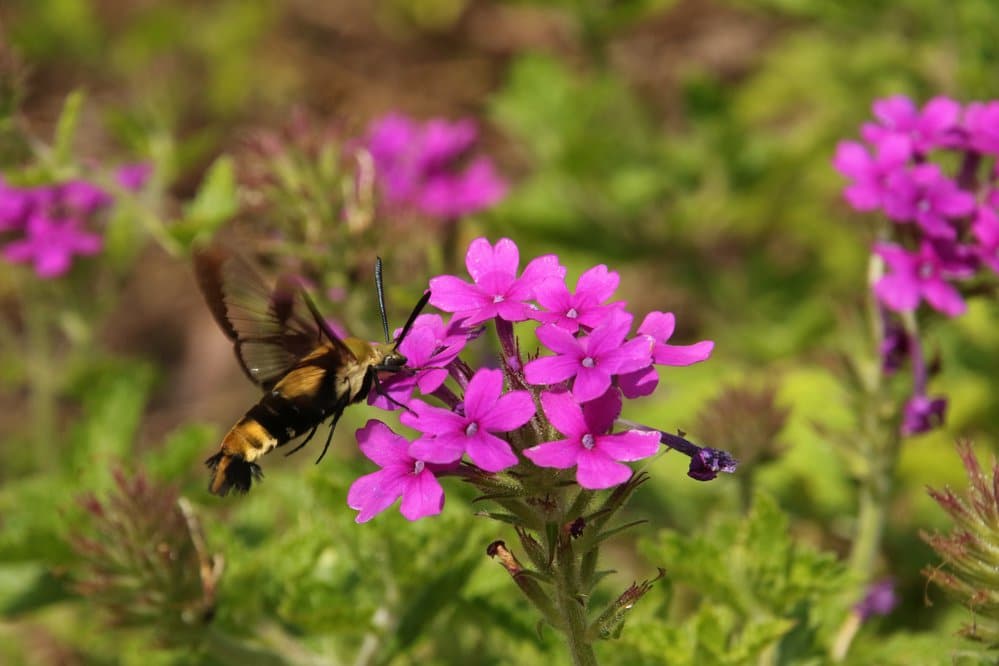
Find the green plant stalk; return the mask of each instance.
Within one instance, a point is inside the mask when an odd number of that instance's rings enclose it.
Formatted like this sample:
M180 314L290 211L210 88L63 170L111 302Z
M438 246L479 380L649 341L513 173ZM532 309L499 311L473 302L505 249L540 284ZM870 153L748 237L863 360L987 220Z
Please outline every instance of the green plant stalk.
M44 293L37 298L30 298L25 306L30 403L36 467L41 470L51 469L53 462L59 458L51 453L56 442L55 431L57 378L59 374L54 359L55 352L52 338L53 318L50 313L46 312L49 302Z
M576 573L577 557L571 541L566 541L557 545L557 564L554 582L556 606L565 623L563 631L565 635L573 666L597 666L597 661L593 649L586 636L587 628L586 607L579 601L581 597L577 588Z

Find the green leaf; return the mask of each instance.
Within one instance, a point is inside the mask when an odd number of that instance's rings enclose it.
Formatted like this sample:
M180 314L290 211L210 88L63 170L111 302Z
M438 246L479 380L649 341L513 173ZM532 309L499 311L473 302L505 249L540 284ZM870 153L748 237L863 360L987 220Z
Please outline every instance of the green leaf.
M235 167L231 158L224 156L217 159L208 170L194 199L185 207L183 218L169 227L170 234L181 247L188 249L197 241L211 236L221 225L236 215L239 206Z
M52 575L45 566L37 563L0 565L0 615L7 618L13 618L65 600L71 596L67 590L64 581Z
M443 609L450 607L467 583L472 573L482 560L480 553L472 553L454 563L442 562L445 567L438 575L428 578L418 593L411 598L402 611L392 646L391 655L404 654L414 642L421 637L425 629Z
M53 166L57 169L65 167L71 164L73 148L80 112L86 95L79 89L69 94L65 101L57 123L53 149Z

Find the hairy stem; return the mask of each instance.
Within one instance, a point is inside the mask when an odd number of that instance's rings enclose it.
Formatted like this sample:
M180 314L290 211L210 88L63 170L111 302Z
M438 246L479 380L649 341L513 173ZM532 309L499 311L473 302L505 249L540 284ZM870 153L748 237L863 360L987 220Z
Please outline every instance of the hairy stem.
M565 623L563 630L572 661L574 666L596 666L597 662L592 646L586 636L587 628L586 605L580 600L585 599L578 588L577 558L571 541L565 541L557 546L557 565L554 583L557 608Z

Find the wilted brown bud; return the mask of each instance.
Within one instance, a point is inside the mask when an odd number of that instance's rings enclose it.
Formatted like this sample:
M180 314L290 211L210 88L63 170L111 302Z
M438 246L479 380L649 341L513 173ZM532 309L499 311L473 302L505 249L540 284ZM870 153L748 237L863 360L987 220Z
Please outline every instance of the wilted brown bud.
M699 441L708 446L728 450L743 466L768 462L777 458L784 447L777 439L788 418L789 410L776 404L774 387L755 389L747 387L729 387L703 407L698 416L696 432Z

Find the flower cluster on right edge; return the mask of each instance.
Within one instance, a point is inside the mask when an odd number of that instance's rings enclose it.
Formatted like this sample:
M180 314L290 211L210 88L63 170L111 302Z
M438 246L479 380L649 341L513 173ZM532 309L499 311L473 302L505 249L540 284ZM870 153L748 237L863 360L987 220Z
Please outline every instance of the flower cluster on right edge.
M471 282L455 276L439 276L430 280L430 304L452 316L448 322L433 313L419 316L399 349L409 359L406 370L381 382L381 390L371 391L371 402L390 411L404 407L399 420L418 434L406 438L376 419L357 432L360 448L381 469L354 482L347 500L363 523L402 497L401 513L411 520L441 512L444 495L437 476L459 474L485 491L500 489L512 498L535 499L565 495L569 486L588 492L619 487L634 477L629 463L652 456L664 445L691 457L689 476L707 481L721 472L734 472L737 463L725 452L697 446L682 436L620 420L624 400L652 394L659 380L655 365L682 366L706 360L714 347L710 340L688 345L669 344L676 323L672 313L650 312L632 335L633 317L622 302L612 300L620 277L601 264L585 271L571 292L565 281L566 271L554 254L535 258L519 273L519 250L512 240L503 238L494 245L482 237L471 243L465 259ZM465 345L492 324L501 352L496 367L473 368L460 357ZM543 351L525 358L514 330L514 325L531 325ZM564 513L559 518L570 521L583 516Z
M935 97L920 108L910 99L900 95L874 101L873 112L877 122L865 123L861 129L862 142L844 141L838 145L833 165L852 182L844 191L845 200L858 212L880 212L888 222L871 251L881 261L872 287L882 312L882 356L886 373L894 371L906 357L913 362L913 392L904 410L901 429L906 436L924 432L943 422L947 399L928 396L926 365L913 315L922 304L950 318L964 314L971 280L984 271L999 272L999 190L996 157L999 153L999 101L973 102L964 106L946 97ZM948 164L956 164L953 174L947 171Z

